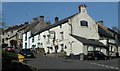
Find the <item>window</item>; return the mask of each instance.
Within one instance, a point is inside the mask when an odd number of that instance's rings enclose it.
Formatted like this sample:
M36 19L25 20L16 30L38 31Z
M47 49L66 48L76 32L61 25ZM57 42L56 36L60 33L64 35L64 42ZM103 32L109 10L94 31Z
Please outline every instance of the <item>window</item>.
M25 42L27 39L27 32L25 35Z
M4 39L2 39L2 43L4 43Z
M60 44L61 46L61 52L64 51L64 44Z
M60 25L60 28L62 28L62 25Z
M86 21L80 21L80 25L83 26L87 26L88 28L88 22Z
M50 39L54 39L55 37L55 31L51 31L49 32L50 36Z
M49 37L50 39L50 35L47 35L48 39L48 42L50 42Z
M43 35L44 39L46 38L46 35Z
M4 36L4 31L3 34Z
M34 42L34 37L32 37L32 42Z
M27 43L25 43L25 49L27 49Z
M32 45L32 49L35 49L36 45Z
M8 40L8 38L5 39Z
M64 38L64 32L60 32L61 36L62 41Z
M13 31L10 32L13 33Z
M115 33L114 35L113 33L114 39L116 37Z
M38 40L40 40L40 33L38 36Z

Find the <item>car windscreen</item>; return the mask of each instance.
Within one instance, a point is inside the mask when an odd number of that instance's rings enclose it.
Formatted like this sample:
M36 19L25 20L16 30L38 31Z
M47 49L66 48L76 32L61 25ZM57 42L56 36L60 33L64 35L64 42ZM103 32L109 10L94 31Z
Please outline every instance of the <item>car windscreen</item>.
M12 47L6 47L9 48L14 48Z
M95 52L91 51L88 51L88 54L93 54Z
M27 53L32 53L32 51L28 49L24 49L20 52Z

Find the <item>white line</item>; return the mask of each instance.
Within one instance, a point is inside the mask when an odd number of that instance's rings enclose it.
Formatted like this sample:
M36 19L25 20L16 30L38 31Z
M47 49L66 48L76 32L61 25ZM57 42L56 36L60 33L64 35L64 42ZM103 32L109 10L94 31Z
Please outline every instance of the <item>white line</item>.
M112 67L111 67L111 68L115 69Z
M104 67L106 65L100 65Z
M112 69L120 69L116 67L112 67L113 66L103 65L104 64L92 63L92 62L90 64L98 65L98 66L107 67L107 68L112 68ZM88 62L89 63L89 62Z
M110 67L106 65L105 65L105 67Z

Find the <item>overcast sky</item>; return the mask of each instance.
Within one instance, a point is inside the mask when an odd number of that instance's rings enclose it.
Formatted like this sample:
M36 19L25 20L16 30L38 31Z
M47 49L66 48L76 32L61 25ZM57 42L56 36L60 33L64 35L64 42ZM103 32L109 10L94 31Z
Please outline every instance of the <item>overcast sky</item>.
M118 3L116 2L3 2L2 5L3 20L6 24L5 23L4 27L9 26L18 25L22 24L26 21L31 22L32 20L32 18L37 17L42 15L44 16L46 21L51 21L51 23L54 23L54 17L58 16L60 20L72 15L78 12L78 6L82 4L86 4L87 5L87 9L88 13L96 22L100 20L103 20L104 21L104 25L108 27L117 26L118 26Z

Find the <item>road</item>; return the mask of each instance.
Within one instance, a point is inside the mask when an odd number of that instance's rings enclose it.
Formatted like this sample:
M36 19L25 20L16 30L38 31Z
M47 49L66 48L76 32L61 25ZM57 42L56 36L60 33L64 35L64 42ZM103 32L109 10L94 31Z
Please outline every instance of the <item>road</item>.
M82 61L78 60L73 60L58 58L48 57L37 55L39 54L35 54L35 57L37 58L28 58L24 60L26 60L26 64L32 66L36 67L38 69L114 69L118 70L118 60L117 59L105 60L100 60L96 61L90 60L86 60Z

